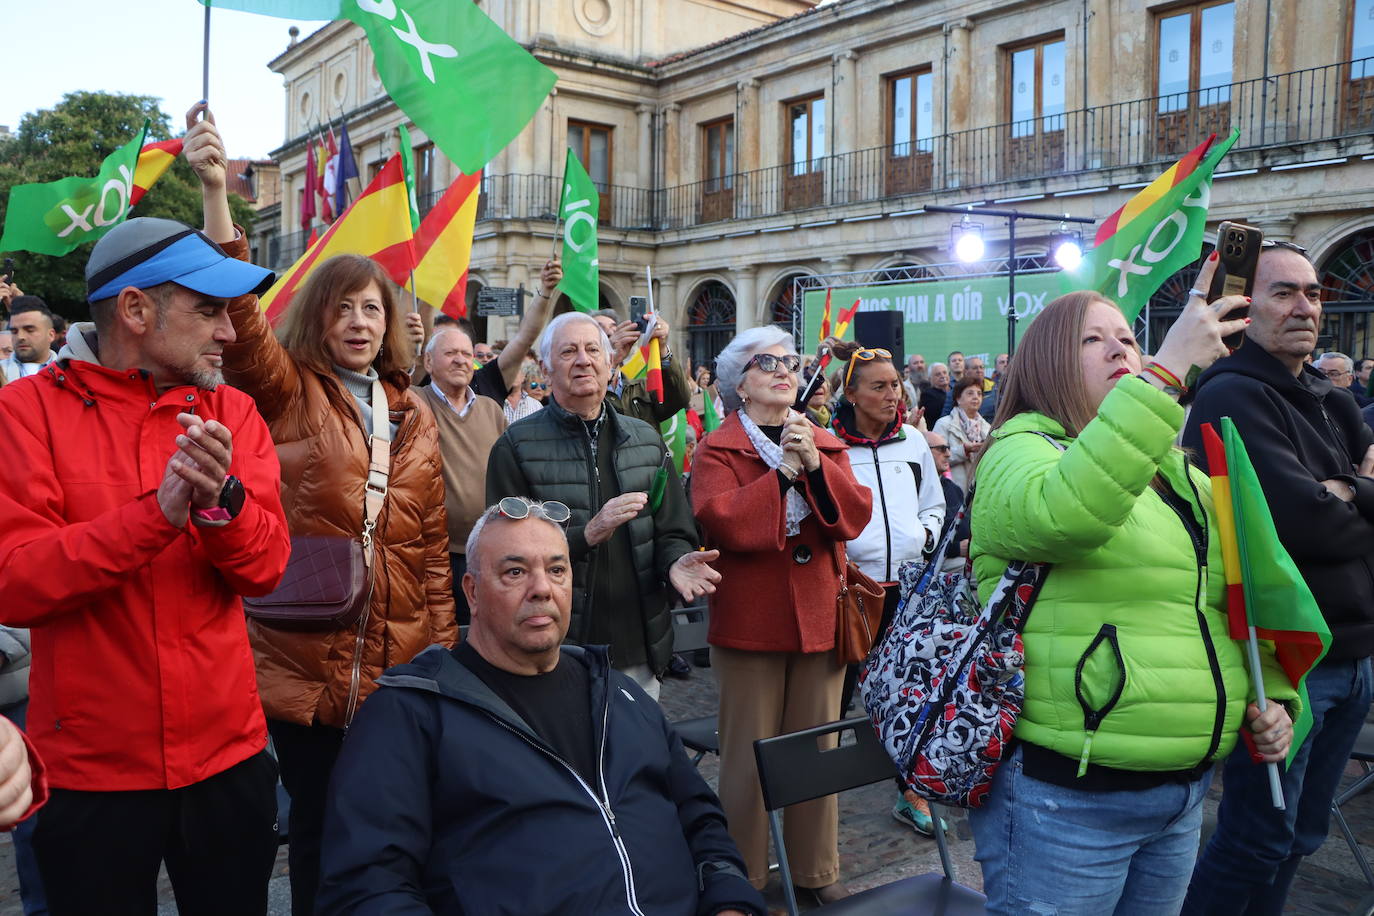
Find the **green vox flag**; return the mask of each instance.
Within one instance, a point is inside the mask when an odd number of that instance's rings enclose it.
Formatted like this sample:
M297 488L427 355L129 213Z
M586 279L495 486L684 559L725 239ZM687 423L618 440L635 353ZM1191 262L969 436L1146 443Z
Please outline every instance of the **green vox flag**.
M1313 724L1305 681L1308 674L1325 655L1331 644L1331 634L1317 603L1296 566L1278 538L1266 497L1238 432L1230 417L1220 418L1241 569L1241 579L1248 624L1255 627L1258 638L1273 641L1277 661L1301 697L1303 708L1296 720L1287 763L1291 763Z
M475 3L468 0L342 0L340 14L365 29L380 77L391 98L464 174L476 174L527 125L555 83L557 76L506 34Z
M599 268L597 234L599 195L597 189L573 151L569 148L567 153L561 206L559 216L563 224L562 279L558 287L572 300L576 310L593 313L599 306Z
M411 137L406 126L403 124L398 126L403 170L407 188L407 197L412 228L412 232L417 232L421 224L421 220L418 207L412 145Z
M708 433L713 431L721 425L721 420L716 411L714 400L713 396L709 390L703 390L703 414L702 418L703 432Z
M688 426L686 410L682 409L673 416L664 421L660 425L661 434L672 457L673 465L679 474L683 473L686 453L686 433Z
M68 254L82 244L98 239L127 217L137 161L148 127L146 120L143 129L130 141L106 157L96 177L69 177L55 182L18 185L11 188L3 233L0 237L0 251L27 251L57 256Z
M1212 137L1190 152L1103 222L1096 235L1095 247L1085 255L1078 269L1061 273L1064 292L1081 289L1095 290L1118 304L1128 321L1134 321L1151 296L1177 271L1193 263L1200 254L1208 211L1212 177L1217 164L1238 138L1239 130L1235 128L1227 139L1213 146Z

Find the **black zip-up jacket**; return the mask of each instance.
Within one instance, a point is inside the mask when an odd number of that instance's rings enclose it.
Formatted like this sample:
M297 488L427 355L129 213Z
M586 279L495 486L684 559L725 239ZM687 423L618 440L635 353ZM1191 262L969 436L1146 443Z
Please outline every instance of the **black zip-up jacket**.
M1221 416L1231 416L1262 486L1280 539L1306 580L1333 634L1328 660L1363 658L1374 652L1374 479L1356 476L1356 469L1374 438L1349 390L1335 388L1325 376L1305 365L1300 381L1277 359L1252 340L1229 357L1216 362L1199 380L1182 441L1199 464L1207 466L1199 427L1206 422L1218 426ZM1339 478L1354 487L1354 502L1345 502L1329 492L1320 481Z
M388 916L533 916L537 914L636 914L640 916L707 916L729 908L764 916L764 900L747 882L738 850L728 834L719 801L690 762L660 707L626 676L610 669L604 647L563 647L560 663L588 666L598 767L598 785L585 780L449 650L434 645L408 664L389 669L353 723L334 770L325 819L317 913Z

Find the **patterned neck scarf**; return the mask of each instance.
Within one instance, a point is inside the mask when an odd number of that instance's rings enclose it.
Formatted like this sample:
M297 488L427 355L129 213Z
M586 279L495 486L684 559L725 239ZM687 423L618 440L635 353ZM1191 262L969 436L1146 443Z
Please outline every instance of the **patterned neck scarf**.
M764 461L774 471L783 463L784 452L780 445L773 443L742 408L738 413L743 428L751 443ZM796 487L788 487L785 498L786 520L785 533L789 536L797 536L800 532L800 524L812 511Z

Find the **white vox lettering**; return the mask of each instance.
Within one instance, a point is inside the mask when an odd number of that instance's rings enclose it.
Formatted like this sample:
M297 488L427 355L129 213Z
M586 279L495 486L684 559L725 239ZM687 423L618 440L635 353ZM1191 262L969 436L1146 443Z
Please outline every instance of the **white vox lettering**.
M1150 267L1135 264L1135 260L1140 254L1143 245L1135 245L1125 259L1109 259L1108 266L1119 271L1117 297L1121 298L1127 296L1129 291L1128 284L1128 275L1133 274L1148 276L1151 271Z
M89 204L78 214L68 203L63 203L60 208L70 221L69 225L58 233L59 238L65 237L74 230L79 229L84 232L91 232L93 228L88 220L91 213L95 208L95 204Z
M584 200L570 202L564 206L564 239L567 246L577 253L581 253L588 238L595 239L596 227L596 219L587 210L590 206L590 200ZM582 243L575 241L573 236L574 227L584 223L590 236L584 235Z
M418 34L418 30L412 17L405 9L399 8L393 0L357 0L359 9L363 11L377 16L389 22L394 19L398 11L405 21L405 29L392 25L392 31L405 43L415 48L418 54L422 71L432 84L436 82L432 64L430 59L431 55L446 58L454 58L458 56L457 50L450 45L428 41Z
M120 164L119 171L122 178L110 178L102 188L98 208L95 214L94 221L97 226L106 226L116 223L124 216L129 198L132 182L132 173L127 165ZM107 213L106 204L112 190L116 192L118 203L112 216Z

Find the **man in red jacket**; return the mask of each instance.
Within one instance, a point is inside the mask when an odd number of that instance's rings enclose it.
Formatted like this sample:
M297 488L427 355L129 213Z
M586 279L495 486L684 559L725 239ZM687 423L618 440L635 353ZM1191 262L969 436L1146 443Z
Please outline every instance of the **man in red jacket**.
M33 658L28 730L46 766L51 793L33 840L51 913L155 913L157 875L164 860L182 912L264 914L267 884L276 851L275 764L269 754L240 596L268 593L284 571L291 547L279 495L279 466L267 428L247 395L221 384L220 352L234 337L226 299L263 290L272 273L228 257L203 234L173 221L139 217L116 227L97 243L85 268L93 324L75 324L57 362L0 392L0 555L0 624L31 628Z

